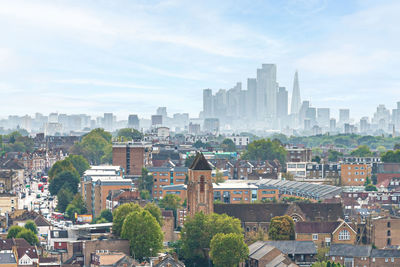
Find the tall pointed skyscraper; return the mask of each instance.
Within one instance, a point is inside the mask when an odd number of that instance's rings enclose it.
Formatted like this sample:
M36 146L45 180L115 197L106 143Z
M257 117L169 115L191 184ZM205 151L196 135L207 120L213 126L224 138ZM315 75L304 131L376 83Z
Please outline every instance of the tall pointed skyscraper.
M296 70L294 78L293 91L292 90L291 107L291 114L298 114L300 110L301 106L300 89L299 87L298 74L297 70Z

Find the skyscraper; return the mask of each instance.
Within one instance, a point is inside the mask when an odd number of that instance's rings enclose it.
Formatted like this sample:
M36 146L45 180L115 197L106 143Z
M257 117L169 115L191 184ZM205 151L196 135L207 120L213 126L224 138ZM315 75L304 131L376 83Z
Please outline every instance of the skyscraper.
M106 131L108 131L112 132L113 130L113 122L114 118L113 117L113 113L104 113L103 122L103 126Z
M317 121L319 126L322 127L327 127L329 125L330 121L330 109L328 108L318 108L317 111Z
M350 110L348 109L339 109L339 124L344 124L349 122L350 120Z
M279 87L279 89L277 95L277 118L283 119L287 119L286 118L288 114L288 92L285 87Z
M130 116L129 114L128 121L128 125L126 125L130 128L133 128L137 130L139 129L139 120L137 115L135 114L131 114Z
M276 70L276 64L262 64L262 68L257 70L257 114L258 118L262 119L266 117L276 117L276 107L277 107L276 103L277 99L276 97L277 93Z
M300 110L301 106L301 101L299 84L298 77L298 72L296 71L295 73L294 80L292 96L291 101L291 114L298 114Z
M203 113L205 118L209 118L213 116L213 101L212 90L210 89L204 89L203 92Z

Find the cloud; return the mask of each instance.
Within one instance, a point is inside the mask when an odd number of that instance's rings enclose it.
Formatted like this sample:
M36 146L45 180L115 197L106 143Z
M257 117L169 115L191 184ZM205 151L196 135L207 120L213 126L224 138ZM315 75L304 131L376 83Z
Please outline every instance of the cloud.
M141 89L145 89L158 90L165 89L165 88L157 86L142 85L136 84L126 83L112 82L99 80L87 79L69 79L65 80L56 80L53 82L58 83L72 84L81 85L89 85L105 87L115 87L124 88Z

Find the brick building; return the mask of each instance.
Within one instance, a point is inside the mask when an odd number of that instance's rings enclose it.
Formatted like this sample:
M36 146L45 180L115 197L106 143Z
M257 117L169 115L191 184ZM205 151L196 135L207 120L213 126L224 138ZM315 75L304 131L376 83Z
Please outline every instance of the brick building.
M376 172L377 180L377 184L380 184L388 180L392 180L394 178L400 178L400 163L382 163L377 166L377 174Z
M295 147L286 148L287 152L286 161L289 162L311 162L312 156L312 150L309 148L305 148L299 147L293 146Z
M301 241L313 241L318 248L324 247L328 247L332 244L340 243L347 244L355 244L357 236L357 232L347 223L344 221L337 221L331 222L324 221L320 222L297 222L295 228L296 236L296 240Z
M370 222L371 227L370 231L370 238L367 238L378 248L386 248L396 246L400 246L400 218L392 216L386 216L386 217L371 219Z
M184 167L151 167L147 169L149 170L153 177L153 188L152 195L153 193L153 198L158 199L162 198L163 194L162 187L166 186L175 185L180 185L185 183L185 180L188 173L188 168Z
M372 170L372 169L370 164L360 163L354 163L352 164L342 164L341 167L341 185L344 186L363 186L368 176L371 180Z
M140 176L142 172L142 168L145 167L151 166L152 162L151 151L152 153L152 147L150 143L138 142L117 142L113 144L112 149L112 153L113 159L112 161L113 165L122 167L125 175L130 176Z

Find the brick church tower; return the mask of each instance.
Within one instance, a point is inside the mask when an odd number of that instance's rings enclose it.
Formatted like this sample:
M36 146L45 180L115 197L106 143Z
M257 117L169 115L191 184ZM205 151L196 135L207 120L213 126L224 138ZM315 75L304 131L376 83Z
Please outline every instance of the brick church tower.
M188 213L190 217L194 216L198 212L203 212L204 214L208 214L213 213L213 193L212 174L211 176L212 169L202 153L197 153L195 158L192 164L189 168L188 173L187 196L187 201Z

